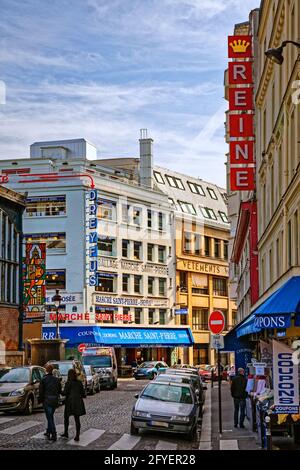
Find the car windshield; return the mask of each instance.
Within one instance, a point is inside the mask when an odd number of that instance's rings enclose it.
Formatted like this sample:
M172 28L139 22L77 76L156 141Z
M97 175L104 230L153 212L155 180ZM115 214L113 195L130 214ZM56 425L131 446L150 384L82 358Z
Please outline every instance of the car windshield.
M95 367L111 367L112 365L112 361L111 356L83 356L83 361L84 365L91 365Z
M141 396L143 398L157 400L167 402L193 404L193 400L190 389L188 387L182 386L182 387L169 384L164 384L156 382L157 383L152 383L148 385L144 391Z
M9 371L3 375L0 379L0 383L29 383L30 376L30 372L28 368L17 368Z
M138 367L143 368L153 368L155 367L155 363L151 362L145 362L143 363Z
M65 376L68 375L68 371L73 368L73 364L71 363L56 363L52 365L59 370L61 374Z
M84 368L87 375L92 375L92 373L91 366L87 365L84 365Z
M0 369L0 378L10 370L8 369Z

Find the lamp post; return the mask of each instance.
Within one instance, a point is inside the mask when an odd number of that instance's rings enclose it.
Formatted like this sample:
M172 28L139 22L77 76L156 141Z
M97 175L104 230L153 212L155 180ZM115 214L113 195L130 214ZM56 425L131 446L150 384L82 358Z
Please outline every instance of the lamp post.
M59 309L61 301L61 296L59 295L59 291L57 288L56 293L52 298L52 302L53 300L56 310L56 339L59 339L60 335L59 334L59 319L58 321L59 313Z
M279 65L283 65L282 64L284 60L283 54L283 50L287 45L288 44L292 44L297 47L300 48L300 43L294 41L288 40L287 41L283 41L280 47L276 48L271 48L266 51L265 54L268 58Z

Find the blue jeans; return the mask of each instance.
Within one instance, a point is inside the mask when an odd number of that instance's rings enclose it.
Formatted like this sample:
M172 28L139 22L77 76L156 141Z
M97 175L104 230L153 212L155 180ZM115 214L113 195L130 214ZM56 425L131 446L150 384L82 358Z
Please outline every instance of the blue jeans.
M245 414L246 406L246 400L244 399L234 398L234 425L237 426L239 421L239 425L242 426L243 426L246 413ZM240 417L239 415L240 412Z
M56 435L56 429L54 419L55 407L48 405L44 404L44 408L47 420L47 433L51 434L52 435Z

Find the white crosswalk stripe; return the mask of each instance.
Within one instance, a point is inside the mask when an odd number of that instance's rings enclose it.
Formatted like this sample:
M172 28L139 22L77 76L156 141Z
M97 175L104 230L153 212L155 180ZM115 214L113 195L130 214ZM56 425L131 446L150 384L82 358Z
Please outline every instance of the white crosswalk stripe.
M108 450L132 450L137 444L141 439L141 437L133 436L132 436L128 434L124 434L121 438L108 448Z
M81 434L80 437L80 441L75 443L74 439L68 442L68 445L74 445L84 447L88 446L90 444L96 440L103 434L105 433L105 430L91 428Z
M165 450L169 450L174 451L172 450L177 450L177 444L165 441L161 441L161 439L157 444L155 448L157 450L161 450L161 451Z
M27 421L18 425L12 426L4 430L0 431L1 434L4 434L13 435L29 429L35 426L41 425L43 423L36 421Z
M35 435L31 436L31 438L36 439L45 439L45 438L44 434L45 430ZM59 437L59 433L62 433L64 430L64 425L62 424L58 424L60 425L56 425L56 431ZM69 426L69 432L73 427L74 426Z
M9 417L0 417L0 425L14 420L17 418Z
M238 443L238 441L236 440L220 440L220 450L239 450Z

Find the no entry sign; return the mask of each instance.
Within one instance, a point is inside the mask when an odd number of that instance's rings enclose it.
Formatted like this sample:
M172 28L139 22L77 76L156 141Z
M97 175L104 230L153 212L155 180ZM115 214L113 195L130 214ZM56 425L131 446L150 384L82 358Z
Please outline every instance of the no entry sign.
M212 334L217 335L223 332L223 331L225 327L225 319L224 314L220 311L215 311L210 314L208 323L209 327L209 331L210 330Z
M83 343L78 346L78 350L81 354L86 348L86 344Z

